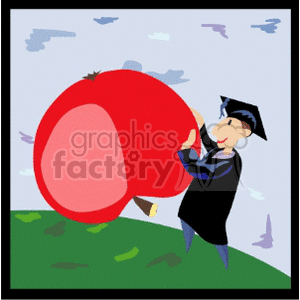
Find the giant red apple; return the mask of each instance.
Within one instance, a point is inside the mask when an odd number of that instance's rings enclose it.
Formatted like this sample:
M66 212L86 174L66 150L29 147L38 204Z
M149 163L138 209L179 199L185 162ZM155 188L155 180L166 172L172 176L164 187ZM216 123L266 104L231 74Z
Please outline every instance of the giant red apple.
M189 108L179 95L163 82L143 73L130 70L116 70L92 74L77 82L65 90L50 106L41 120L36 134L34 146L34 170L37 183L42 195L52 208L66 217L76 221L88 223L99 223L111 221L118 217L128 202L135 196L170 197L179 194L190 184L192 177L185 171L176 154L192 129L198 130L197 124ZM199 134L193 148L200 152L200 139Z

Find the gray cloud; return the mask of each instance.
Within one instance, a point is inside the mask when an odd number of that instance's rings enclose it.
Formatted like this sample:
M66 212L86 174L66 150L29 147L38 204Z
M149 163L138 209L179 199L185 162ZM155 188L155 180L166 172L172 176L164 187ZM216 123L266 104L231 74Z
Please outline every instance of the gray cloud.
M281 22L281 20L279 19L273 18L275 19L268 19L264 21L266 22L270 22L270 24L258 25L251 25L251 28L260 28L261 31L265 31L267 33L275 33L275 31L277 28L278 27L274 25L277 24Z
M163 82L168 85L182 83L189 81L191 79L182 79L181 76L183 76L184 72L183 70L172 70L170 69L165 73L164 74L151 71L145 73ZM136 61L130 60L128 60L124 62L122 69L128 69L138 71L142 71L142 64Z
M124 62L122 69L128 69L138 71L142 71L142 65L138 62L130 60L128 60Z
M93 20L102 25L104 25L110 23L112 23L120 18L116 17L117 18L108 17L101 17L100 19L94 18Z
M48 42L50 41L52 37L74 37L77 35L73 32L71 32L56 30L55 30L33 29L33 33L31 34L30 35L30 39L26 39L25 42L27 45L26 49L30 52L36 52L45 49L44 42Z
M183 70L173 70L169 69L166 73L163 74L155 72L147 72L145 73L156 78L157 79L161 80L163 82L168 85L183 83L189 81L189 79L182 79L181 76L183 76L184 72Z

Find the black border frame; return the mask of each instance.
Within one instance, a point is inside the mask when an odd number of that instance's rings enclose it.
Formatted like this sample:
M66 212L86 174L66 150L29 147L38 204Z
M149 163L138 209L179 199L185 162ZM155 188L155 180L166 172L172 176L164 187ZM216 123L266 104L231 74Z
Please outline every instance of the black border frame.
M1 213L2 220L1 237L2 246L1 251L1 286L1 299L155 299L159 298L164 299L277 299L299 299L299 185L299 66L299 1L285 1L283 6L276 7L268 5L261 1L251 2L256 7L240 7L232 6L226 1L226 7L174 7L172 9L287 9L291 11L291 136L291 156L293 160L291 167L293 178L291 182L291 257L292 261L291 268L291 289L55 289L10 289L10 222L6 222L10 215L10 203L7 198L7 189L10 194L10 177L2 176L1 180L2 184L1 194L2 198ZM1 31L3 44L1 60L2 64L1 94L2 120L1 125L2 143L10 140L11 131L8 127L6 118L10 119L11 102L7 100L6 92L10 93L11 84L10 79L10 46L10 10L15 9L40 9L39 5L33 5L33 3L26 3L26 7L9 5L9 2L2 1L1 23L2 27ZM149 4L157 4L154 2L144 4L148 7L120 7L116 8L106 3L101 3L102 7L93 7L88 9L125 9L131 8L148 9L170 9L170 7L153 7ZM3 143L1 159L3 170L10 169L10 147ZM60 3L55 7L50 7L45 2L46 6L41 9L87 9L84 7L59 7ZM57 4L51 1L52 5ZM7 74L9 69L9 77Z

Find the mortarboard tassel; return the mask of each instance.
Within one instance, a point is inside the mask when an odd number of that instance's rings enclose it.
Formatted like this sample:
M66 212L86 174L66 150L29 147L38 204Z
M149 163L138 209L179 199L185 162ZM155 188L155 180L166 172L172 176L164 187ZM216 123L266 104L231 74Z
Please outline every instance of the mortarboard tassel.
M219 119L221 119L222 116L225 116L223 111L227 105L230 100L230 98L226 98L224 102L220 105L220 115Z

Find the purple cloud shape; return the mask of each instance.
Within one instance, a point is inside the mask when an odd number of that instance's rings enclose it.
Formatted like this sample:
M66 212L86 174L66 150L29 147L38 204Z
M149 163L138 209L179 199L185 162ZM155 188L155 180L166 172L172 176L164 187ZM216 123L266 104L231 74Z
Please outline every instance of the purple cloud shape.
M272 248L273 246L272 230L271 225L270 215L268 213L267 217L266 226L266 232L259 237L263 239L257 242L252 243L252 245L256 246L260 246L260 247L265 249Z
M32 139L34 138L21 132L18 132L24 137L21 137L21 140L29 144L33 144L34 142Z
M218 32L225 38L228 39L228 36L225 34L226 30L225 31L226 26L225 25L217 24L203 24L200 26L205 27L212 27L213 31Z

